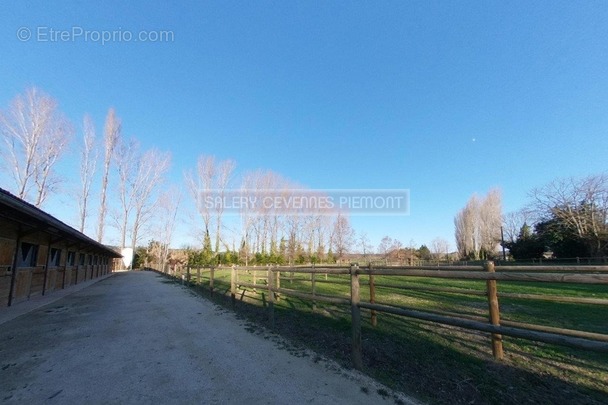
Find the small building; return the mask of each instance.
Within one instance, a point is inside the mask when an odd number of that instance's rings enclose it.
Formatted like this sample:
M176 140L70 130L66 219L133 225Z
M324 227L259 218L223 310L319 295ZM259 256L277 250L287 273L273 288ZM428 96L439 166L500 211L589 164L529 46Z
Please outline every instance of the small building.
M92 239L47 213L0 188L0 308L10 306L38 295L44 295L106 274L112 271L113 259L122 257L119 253Z

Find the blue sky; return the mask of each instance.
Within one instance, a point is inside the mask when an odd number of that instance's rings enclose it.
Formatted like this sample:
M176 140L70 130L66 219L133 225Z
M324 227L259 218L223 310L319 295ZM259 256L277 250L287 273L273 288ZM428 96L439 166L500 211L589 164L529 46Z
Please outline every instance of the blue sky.
M32 84L56 97L62 110L78 127L85 112L92 115L100 131L108 108L113 105L123 121L123 134L137 137L146 148L154 146L173 152L172 182L182 183L183 171L192 167L200 153L235 159L240 173L260 168L270 169L311 188L407 188L411 189L411 216L353 218L355 230L367 233L375 246L384 234L419 245L440 236L453 243L453 217L473 193L483 194L493 187L502 188L505 213L525 205L528 191L557 177L578 176L605 171L608 141L608 3L602 1L562 2L555 1L479 2L384 1L372 2L306 1L180 2L178 6L139 1L74 2L0 2L0 106L4 109L12 98ZM43 41L36 33L75 28L91 31L171 31L175 37L170 42L143 42ZM47 210L70 222L69 198L57 196ZM181 224L177 243L190 241L188 226ZM33 34L27 42L18 40L17 31L24 26Z

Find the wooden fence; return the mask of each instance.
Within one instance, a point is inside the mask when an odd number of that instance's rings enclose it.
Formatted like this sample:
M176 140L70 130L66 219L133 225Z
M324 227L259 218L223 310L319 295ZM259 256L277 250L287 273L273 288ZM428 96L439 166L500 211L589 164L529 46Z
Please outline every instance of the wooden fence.
M504 266L495 267L493 262L487 262L483 265L469 266L429 266L407 267L360 267L356 264L339 267L298 266L294 267L234 267L221 269L230 271L230 294L234 306L236 302L237 290L250 288L268 294L268 315L271 326L274 327L274 305L281 295L291 296L311 301L314 312L317 302L350 306L352 333L352 358L355 369L362 369L362 342L361 309L369 310L371 326L377 326L379 312L489 333L494 358L500 361L503 357L502 337L507 336L608 353L608 335L605 334L526 323L501 320L499 298L511 298L600 305L603 311L608 304L608 299L588 297L572 297L538 294L499 293L498 281L511 281L537 283L596 284L608 285L608 266ZM487 296L488 319L482 317L411 308L376 302L377 288L396 290L429 291L437 293L480 295ZM419 277L458 280L481 280L486 282L486 291L452 287L406 286L376 282L376 276ZM350 297L317 294L317 282L327 282L327 275L349 275ZM281 287L281 273L310 275L310 292ZM186 268L183 273L171 274L189 283L196 274L196 280L200 283L202 273L209 273L209 289L213 293L216 268ZM361 284L367 284L369 288L369 302L361 301ZM239 281L239 274L248 273L253 282ZM324 275L325 281L318 278Z

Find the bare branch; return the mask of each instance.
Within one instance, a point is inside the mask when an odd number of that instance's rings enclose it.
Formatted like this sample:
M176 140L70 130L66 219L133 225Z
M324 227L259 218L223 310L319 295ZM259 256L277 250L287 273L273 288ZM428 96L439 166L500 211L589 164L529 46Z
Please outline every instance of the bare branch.
M586 243L591 254L599 254L605 247L605 242L608 237L608 174L599 174L585 177L580 179L574 178L559 179L532 191L531 195L533 199L533 211L541 221L553 217L557 218L570 228L578 237Z
M224 199L225 191L230 181L236 165L235 161L231 160L224 160L218 166L216 172L216 189L219 197L222 201ZM216 204L216 236L215 251L219 253L220 246L222 227L222 217L224 208L224 204Z
M333 233L333 247L339 261L343 259L345 253L349 252L354 241L355 233L350 224L349 218L342 213L339 213L335 220L332 235Z
M94 125L90 116L86 114L83 121L83 141L81 153L80 172L81 191L78 197L80 224L79 222L79 230L84 233L86 219L88 215L88 206L92 182L96 168L98 156L98 151L96 143L96 138Z
M97 238L98 242L102 242L104 234L105 219L107 212L107 190L111 163L115 148L119 141L121 133L121 120L117 117L113 108L110 108L107 114L104 131L104 159L102 179L100 196L101 200L99 210L97 233Z
M21 198L31 202L38 207L42 205L59 180L53 167L62 155L69 140L73 133L73 129L67 120L58 110L56 101L47 94L36 88L28 88L24 95L19 95L13 100L9 109L0 113L0 131L6 147L1 149L4 166L11 174L15 183L16 195ZM34 197L30 194L33 188L35 190Z

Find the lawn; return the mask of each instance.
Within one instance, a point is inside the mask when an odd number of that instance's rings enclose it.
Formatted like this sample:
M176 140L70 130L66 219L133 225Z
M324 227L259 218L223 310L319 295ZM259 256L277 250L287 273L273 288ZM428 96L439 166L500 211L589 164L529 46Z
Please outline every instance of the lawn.
M569 403L594 404L608 403L608 354L569 348L508 337L504 337L505 360L498 362L493 359L489 334L379 313L377 327L372 327L369 321L370 313L364 310L363 343L364 372L392 387L433 403ZM297 344L311 348L350 367L350 306L317 303L314 313L312 302L282 294L275 304L275 330ZM376 302L427 311L436 311L472 317L488 318L488 305L486 296L421 290L422 287L448 287L484 292L486 282L416 277L376 276L376 284L406 288L376 287ZM515 298L500 298L501 320L507 320L608 334L608 306L595 304L577 304ZM511 293L608 299L608 285L514 282L498 281L498 293ZM250 287L238 290L235 310L256 324L267 326L267 295L265 280L261 279L255 293ZM316 293L349 298L350 284L349 275L316 275ZM230 307L230 270L216 271L214 282L216 293L211 299ZM281 288L311 293L310 274L281 273ZM202 272L199 285L193 272L194 289L208 296L209 272ZM361 276L361 301L370 300L366 276ZM252 284L252 272L239 273L239 282Z

